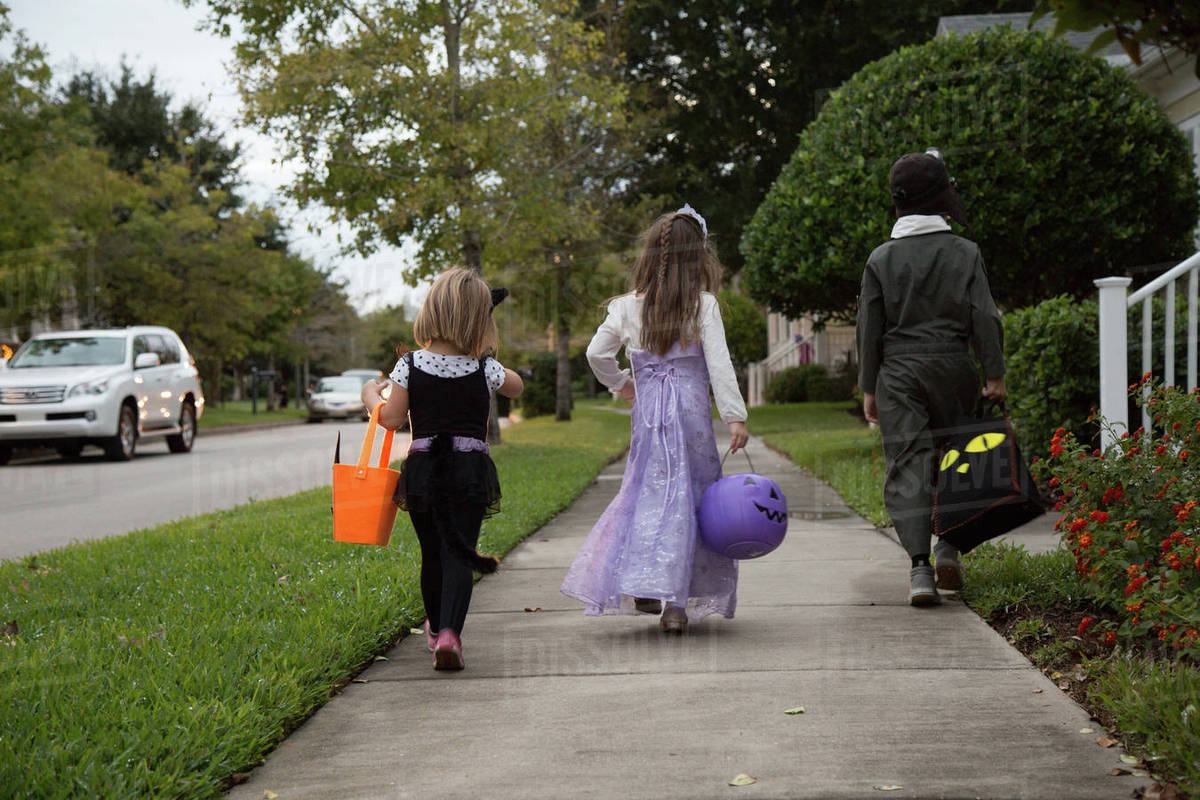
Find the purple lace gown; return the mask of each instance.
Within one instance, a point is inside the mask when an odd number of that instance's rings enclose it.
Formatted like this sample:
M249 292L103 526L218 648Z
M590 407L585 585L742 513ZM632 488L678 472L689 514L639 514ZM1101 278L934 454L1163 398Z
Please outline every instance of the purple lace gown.
M681 349L678 344L663 356L641 350L630 353L636 387L631 446L621 488L590 533L565 578L560 591L585 603L585 615L634 614L634 598L652 598L686 608L689 618L696 619L715 613L732 618L736 607L737 563L706 548L698 536L697 514L704 491L722 475L714 437L707 366L699 343Z

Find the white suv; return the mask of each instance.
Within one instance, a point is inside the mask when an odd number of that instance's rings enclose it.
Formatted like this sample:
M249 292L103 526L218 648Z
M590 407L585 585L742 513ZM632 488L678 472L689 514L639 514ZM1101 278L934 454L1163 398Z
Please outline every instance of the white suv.
M204 401L194 361L176 334L166 327L138 326L121 329L73 331L37 334L22 345L0 372L0 464L7 463L15 446L52 446L67 458L77 457L85 443L101 446L110 460L130 460L140 438L164 436L171 452L190 452Z

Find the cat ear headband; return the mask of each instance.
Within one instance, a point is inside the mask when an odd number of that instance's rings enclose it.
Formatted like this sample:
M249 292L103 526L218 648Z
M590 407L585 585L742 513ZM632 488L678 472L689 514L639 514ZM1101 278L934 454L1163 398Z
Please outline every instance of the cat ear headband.
M507 288L499 287L490 289L492 306L491 311L494 311L495 307L509 295L509 291Z
M685 203L685 205L673 213L676 215L688 216L694 219L699 225L702 231L705 241L707 238L707 225L705 220L690 204Z

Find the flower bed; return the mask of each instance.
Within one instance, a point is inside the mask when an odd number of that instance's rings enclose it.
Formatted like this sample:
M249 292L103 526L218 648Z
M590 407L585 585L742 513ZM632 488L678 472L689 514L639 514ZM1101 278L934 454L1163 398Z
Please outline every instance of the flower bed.
M1063 531L1075 558L1076 570L1084 577L1096 601L1117 611L1118 622L1083 617L1078 628L1079 635L1096 637L1109 646L1121 641L1153 645L1200 661L1200 512L1197 497L1200 492L1200 392L1187 393L1151 381L1147 404L1152 414L1152 428L1125 433L1104 452L1086 447L1061 427L1051 439L1050 458L1035 464L1035 473L1061 497L1055 507L1062 515L1056 526ZM1129 389L1140 396L1149 375Z

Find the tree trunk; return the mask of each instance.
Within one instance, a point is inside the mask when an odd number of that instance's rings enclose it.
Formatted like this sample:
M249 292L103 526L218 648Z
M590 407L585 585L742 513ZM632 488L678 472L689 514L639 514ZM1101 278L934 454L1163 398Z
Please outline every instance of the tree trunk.
M275 358L273 354L268 357L267 371L273 376L266 380L266 411L273 412L277 410L278 397L276 391L277 380L275 362Z
M569 421L571 417L570 333L569 314L569 259L563 254L556 254L554 257L556 272L555 313L555 331L557 362L556 387L556 421Z

